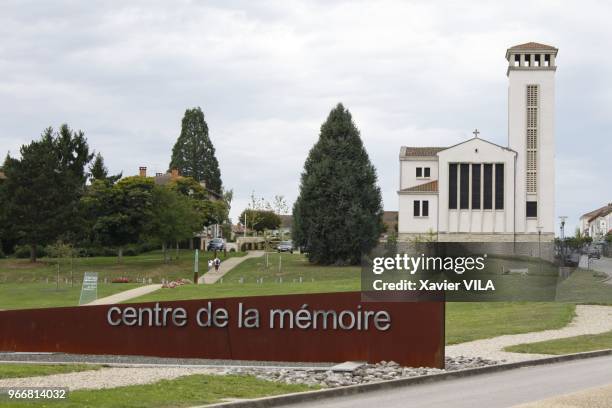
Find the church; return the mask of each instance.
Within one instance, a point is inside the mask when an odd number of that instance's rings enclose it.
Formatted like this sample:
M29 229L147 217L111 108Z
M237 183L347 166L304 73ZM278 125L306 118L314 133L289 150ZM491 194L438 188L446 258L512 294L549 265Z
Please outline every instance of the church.
M398 241L423 240L465 242L518 242L553 241L555 229L555 153L554 132L555 78L557 47L531 42L509 48L506 52L508 85L508 141L505 147L480 138L477 129L471 139L446 147L400 147L400 164L398 234Z

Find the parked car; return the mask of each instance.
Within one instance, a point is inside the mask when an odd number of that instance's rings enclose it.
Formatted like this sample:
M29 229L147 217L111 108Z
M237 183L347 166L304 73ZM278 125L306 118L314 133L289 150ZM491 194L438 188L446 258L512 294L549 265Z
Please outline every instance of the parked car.
M215 238L208 242L207 249L209 251L221 251L225 250L225 241L221 238Z
M292 254L294 250L292 241L282 241L278 244L277 249L277 250L279 253L284 252L289 252Z

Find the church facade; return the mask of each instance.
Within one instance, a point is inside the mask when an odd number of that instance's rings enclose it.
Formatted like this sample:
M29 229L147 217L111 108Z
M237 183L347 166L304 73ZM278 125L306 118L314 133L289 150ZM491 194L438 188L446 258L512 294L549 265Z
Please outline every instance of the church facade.
M400 147L400 167L398 229L398 241L417 239L468 242L509 242L550 241L554 239L555 225L554 114L556 57L558 50L552 46L531 42L509 48L506 53L508 64L508 146L500 146L479 137L479 132L475 129L473 138L448 147Z

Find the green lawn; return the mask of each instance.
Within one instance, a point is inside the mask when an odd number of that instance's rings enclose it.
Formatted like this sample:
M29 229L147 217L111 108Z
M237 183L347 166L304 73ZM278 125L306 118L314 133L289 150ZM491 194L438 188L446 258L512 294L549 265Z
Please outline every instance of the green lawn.
M446 314L446 344L453 344L480 339L494 337L507 334L514 334L561 328L567 325L573 318L576 305L565 303L541 302L488 302L486 303L447 303Z
M36 283L5 283L0 285L0 309L21 309L72 306L77 306L79 302L81 287L80 283L73 286L62 284L57 288L56 284ZM115 293L142 286L138 284L104 284L102 283L98 285L98 298L109 296Z
M57 264L55 260L44 258L34 264L25 259L0 259L0 309L33 308L41 307L74 306L78 304L83 273L87 271L99 272L98 297L103 297L139 286L135 283L125 284L110 284L111 279L118 277L128 277L133 281L151 278L153 282L159 283L163 279L193 278L193 269L194 251L181 249L179 259L164 264L162 251L155 251L131 257L124 256L122 264L114 257L75 258L71 268L70 260L60 261L60 285L57 289ZM200 268L205 268L213 253L202 252L199 257ZM245 253L229 253L228 256L241 256ZM69 283L74 276L74 287Z
M521 344L505 348L505 351L524 353L546 354L559 355L607 349L612 349L612 331L603 333L592 335L585 335L539 342L526 344Z
M347 291L360 291L360 266L339 267L335 266L321 266L309 264L304 256L296 254L282 254L270 253L268 257L267 267L265 256L246 260L234 268L224 277L222 282L211 285L186 285L171 289L162 289L145 296L130 300L130 302L161 301L192 299L267 295L301 293L313 293Z
M47 403L43 406L58 407L79 407L114 408L183 407L221 402L225 399L245 399L311 390L316 389L302 385L279 383L261 380L251 376L243 376L229 375L225 376L207 375L191 375L172 380L165 380L152 384L122 387L100 390L84 390L69 392L67 400L56 403ZM0 402L2 407L13 407L38 406L31 402Z
M612 284L604 283L605 278L592 271L577 268L567 279L560 283L557 293L557 301L591 304L603 304L612 305Z
M82 371L97 370L102 367L99 365L77 364L55 365L29 364L0 364L0 379L15 378L22 378L48 375Z

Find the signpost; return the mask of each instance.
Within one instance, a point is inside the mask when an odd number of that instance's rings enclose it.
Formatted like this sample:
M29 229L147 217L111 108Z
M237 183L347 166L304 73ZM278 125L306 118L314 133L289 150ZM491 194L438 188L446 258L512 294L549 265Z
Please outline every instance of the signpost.
M82 288L80 296L79 305L87 304L97 299L98 272L85 272L84 275Z
M199 251L200 250L196 249L195 250L194 268L193 283L197 285L198 284L199 272Z

